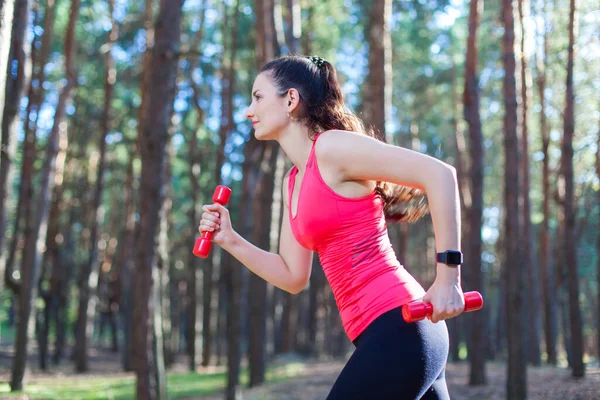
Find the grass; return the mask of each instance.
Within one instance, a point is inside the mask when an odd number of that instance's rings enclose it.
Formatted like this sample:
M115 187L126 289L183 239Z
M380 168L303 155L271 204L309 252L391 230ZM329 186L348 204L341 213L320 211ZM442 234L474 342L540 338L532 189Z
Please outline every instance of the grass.
M9 383L0 381L0 398L5 399L20 398L24 395L33 400L65 400L98 400L103 399L123 400L135 398L135 377L131 375L85 378L74 376L57 377L53 379L44 378L25 383L25 391L11 393ZM201 373L190 372L186 373L167 373L167 391L170 399L198 397L222 392L226 384L226 372L212 373ZM283 381L293 377L305 369L304 363L291 363L271 368L267 371L266 378L268 382L274 382ZM248 369L243 369L241 376L241 384L246 385L248 381Z

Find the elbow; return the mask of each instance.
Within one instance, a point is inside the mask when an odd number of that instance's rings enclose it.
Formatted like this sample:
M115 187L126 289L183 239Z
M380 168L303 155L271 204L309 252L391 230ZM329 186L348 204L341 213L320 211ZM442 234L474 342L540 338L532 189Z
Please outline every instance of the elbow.
M448 173L455 178L457 177L457 171L455 167L449 164L445 163L443 163L444 167L445 167L446 173Z
M456 178L457 178L457 170L454 166L450 165L448 165L448 166L451 171L452 175Z
M289 287L287 291L289 293L293 295L295 295L301 293L304 289L306 287L307 283L306 281L302 281L290 287Z
M446 163L442 163L442 168L440 168L438 176L439 176L440 180L453 182L457 182L457 171L455 167L451 165Z
M449 185L456 185L458 181L456 168L451 165L444 162L440 162L433 168L429 169L426 175L423 179L423 190L429 195L441 190L444 191L447 189L439 189L442 188L448 188Z

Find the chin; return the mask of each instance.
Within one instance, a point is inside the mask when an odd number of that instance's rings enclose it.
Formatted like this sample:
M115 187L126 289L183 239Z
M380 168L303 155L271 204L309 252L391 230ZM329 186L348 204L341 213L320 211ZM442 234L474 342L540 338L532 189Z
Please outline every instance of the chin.
M273 140L274 138L274 132L270 131L271 132L265 132L258 130L255 129L254 131L254 135L257 140L262 141Z
M254 134L253 132L255 138L260 141L262 140L266 140L264 136L265 135L263 135L256 130L254 130Z

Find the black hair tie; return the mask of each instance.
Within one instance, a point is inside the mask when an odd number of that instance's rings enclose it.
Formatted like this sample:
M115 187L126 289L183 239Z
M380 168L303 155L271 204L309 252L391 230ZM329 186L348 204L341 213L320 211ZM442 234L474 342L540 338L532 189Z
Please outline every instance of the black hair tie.
M321 70L326 60L319 56L314 56L314 55L312 56L307 56L307 58Z

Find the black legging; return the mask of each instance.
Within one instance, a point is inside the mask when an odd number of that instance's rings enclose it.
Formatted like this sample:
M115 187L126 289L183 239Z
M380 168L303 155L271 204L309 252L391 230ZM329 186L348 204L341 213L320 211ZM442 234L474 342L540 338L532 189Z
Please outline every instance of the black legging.
M380 400L449 399L445 378L445 366L447 361L449 346L448 330L444 321L433 323L427 319L414 323L406 323L401 316L401 307L382 314L353 342L356 349L341 372L326 400Z

